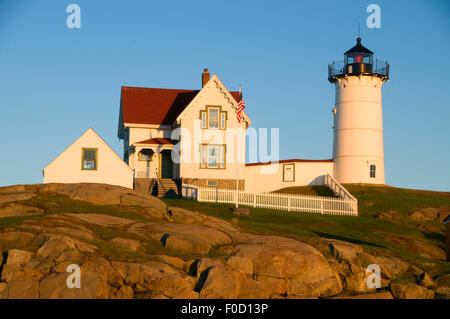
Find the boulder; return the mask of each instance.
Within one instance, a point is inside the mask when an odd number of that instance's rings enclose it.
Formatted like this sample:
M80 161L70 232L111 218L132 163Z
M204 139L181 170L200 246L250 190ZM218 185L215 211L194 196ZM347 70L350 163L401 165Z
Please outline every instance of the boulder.
M424 272L424 273L420 275L417 281L418 283L419 284L424 287L430 289L432 289L436 287L436 284L428 273Z
M366 268L364 268L355 264L349 263L345 261L339 261L333 264L334 268L338 271L344 288L347 293L357 294L375 292L377 288L368 288L367 281L370 273L366 272Z
M250 209L248 208L241 208L236 207L232 208L233 215L234 214L244 216L249 216L250 214Z
M81 288L69 288L67 283L70 273L53 274L44 279L40 282L39 291L40 298L45 299L100 299L109 297L109 286L107 285L106 276L103 274L81 267L80 272L81 276L80 278Z
M396 218L397 212L393 210L391 210L389 211L381 212L376 214L375 217L376 218L380 220L392 222L396 221Z
M26 186L24 185L14 185L12 186L0 187L0 194L10 194L27 192Z
M238 245L234 256L248 259L254 264L254 274L258 277L263 276L281 279L288 279L288 294L293 295L307 297L326 297L338 294L342 289L342 284L337 272L328 263L328 262L318 250L304 243L291 239L274 236L265 236L266 238L259 237L263 244L248 244Z
M230 267L232 269L242 273L246 275L253 275L254 271L254 267L253 263L250 259L243 257L235 256L231 256L231 257L227 259L227 263Z
M152 295L164 295L170 298L194 298L198 295L194 293L195 280L191 277L187 277L178 271L166 264L158 262L150 262L142 265L139 278L139 284L144 288L151 292Z
M448 287L438 287L435 291L435 298L438 299L450 299L450 288Z
M273 298L277 295L286 295L287 291L287 281L284 279L275 278L264 276L257 276L255 280L246 276L242 280L241 286L238 298L241 299L266 299Z
M173 218L174 221L178 223L189 224L200 224L204 219L203 215L199 214L199 213L176 207L169 207L168 210L169 215Z
M153 209L157 211L165 212L167 209L167 205L159 199L157 197L151 196L146 196L135 194L125 194L120 197L120 205L123 206L133 206Z
M436 283L438 287L449 287L450 289L450 274L447 274L440 276L436 279Z
M200 258L202 259L195 260L195 261L192 265L192 267L195 267L193 274L195 276L198 282L200 280L200 276L204 276L207 274L207 270L217 266L218 267L222 267L223 265L221 261L215 259L205 258Z
M8 284L8 289L9 299L39 299L39 281L35 277L30 275L31 276L27 276L9 281Z
M31 193L3 193L5 194L0 194L0 205L5 203L23 201L28 200L35 196L35 194Z
M28 263L34 254L33 252L16 249L12 249L8 251L8 256L6 262L7 265L22 265Z
M9 297L9 289L7 284L5 283L0 283L0 300L3 299L8 299Z
M357 258L359 258L363 251L362 247L358 245L342 241L336 240L327 240L329 243L330 251L333 256L339 259L345 260L351 263L354 263Z
M187 224L174 224L168 223L164 224L148 223L140 223L132 225L128 229L129 232L142 236L149 237L155 240L161 241L166 248L173 249L185 253L204 254L208 253L211 247L217 245L223 245L232 243L232 239L226 234L216 229L199 225Z
M428 221L438 221L442 222L445 217L450 213L450 209L447 207L437 208L433 207L429 207L427 208L423 208L416 211L410 214L410 218L415 222L418 223L422 223Z
M178 251L183 253L192 254L207 254L212 246L207 242L202 240L192 234L181 234L173 233L171 234L165 234L161 237L161 241L166 248L172 250Z
M106 227L116 227L127 226L136 222L135 220L127 219L119 217L102 214L86 213L81 214L64 214L64 215L73 217L77 219L81 220L87 223L101 226Z
M390 279L395 279L395 277L404 273L409 269L410 265L406 262L398 258L389 256L377 256L376 258L377 262L375 263L379 265L381 269L381 273L382 277Z
M86 229L73 228L65 227L56 227L54 230L65 235L73 237L77 237L83 240L90 241L95 239L95 237L94 233Z
M28 233L30 232L16 231L11 231L9 232L0 232L0 245L1 249L6 250L13 248L16 248L25 247L31 244L31 243L35 237L35 235Z
M395 299L434 299L434 291L418 285L411 283L395 282L390 283L390 290Z
M150 257L152 257L156 260L160 261L178 269L183 270L184 268L185 261L180 258L172 256L164 255L154 255Z
M6 206L1 208L0 209L0 218L13 217L19 217L36 215L43 214L44 212L45 211L36 207L28 206L23 205L14 203L11 203Z
M112 261L111 263L111 267L118 273L125 284L129 285L133 285L138 283L140 278L141 272L141 265L137 263L120 262Z
M409 238L401 237L394 237L388 236L384 238L389 241L393 242L397 244L406 250L412 253L417 254L420 256L428 258L442 260L446 260L446 252L442 249L430 243L417 240Z
M139 241L127 238L115 237L109 241L109 243L122 249L129 251L135 251L140 247L140 243Z
M37 256L51 259L55 259L62 254L65 250L75 249L75 244L73 239L69 237L65 236L56 236L50 238L40 247L36 253Z
M436 291L436 295L435 297L439 299L450 299L450 274L439 276L435 281L437 287Z
M67 184L51 183L53 184L45 184L40 187L39 192L40 192L64 195L74 200L78 200L88 202L97 205L120 205L120 197L125 194L133 192L132 190L122 187L104 184L85 183Z
M238 297L241 289L242 275L238 272L230 269L223 265L219 265L206 269L200 274L199 281L197 282L196 291L200 291L199 298L204 299L234 299Z

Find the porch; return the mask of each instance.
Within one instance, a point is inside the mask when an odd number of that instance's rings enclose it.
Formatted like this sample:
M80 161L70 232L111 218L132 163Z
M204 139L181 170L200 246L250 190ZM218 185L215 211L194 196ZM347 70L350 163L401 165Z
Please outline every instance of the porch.
M134 154L132 167L134 171L134 175L135 179L179 179L179 164L173 162L171 155L172 150L177 141L164 138L155 138L135 143L132 145Z

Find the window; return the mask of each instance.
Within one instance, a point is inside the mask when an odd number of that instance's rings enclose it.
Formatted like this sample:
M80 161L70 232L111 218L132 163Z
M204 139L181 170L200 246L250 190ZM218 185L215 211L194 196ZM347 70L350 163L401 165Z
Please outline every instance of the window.
M219 127L219 108L209 108L208 111L209 112L208 117L208 128L214 128L218 129Z
M224 112L220 112L220 129L226 129L226 113Z
M200 114L201 124L201 128L203 129L207 128L207 115L206 111L201 111Z
M99 149L87 148L83 148L82 151L82 170L97 170L98 150Z
M370 165L370 178L375 178L376 176L376 166L374 165Z
M153 151L150 149L145 149L139 152L139 160L142 161L151 161L153 155Z
M208 151L207 166L211 168L217 168L218 166L218 160L219 152L218 147L208 147Z
M201 145L201 163L200 168L225 168L225 145Z
M218 182L216 181L218 180L207 180L207 186L210 187L217 187Z
M201 110L200 113L201 129L226 129L227 112L222 110L222 106L206 106L206 110Z

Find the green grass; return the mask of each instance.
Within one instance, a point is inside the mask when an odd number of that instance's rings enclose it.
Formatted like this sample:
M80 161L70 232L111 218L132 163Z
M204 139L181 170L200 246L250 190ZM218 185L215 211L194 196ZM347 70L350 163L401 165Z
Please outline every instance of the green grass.
M330 238L342 240L362 245L366 251L375 254L395 256L422 267L432 273L441 273L450 272L450 266L448 262L425 258L407 251L398 245L385 239L386 236L397 236L419 240L431 243L445 250L444 225L438 221L426 223L438 231L424 233L413 224L408 215L418 209L428 207L450 207L450 193L421 191L381 186L346 185L347 189L358 199L359 217L347 216L322 215L307 213L297 213L267 209L251 208L251 216L234 215L231 210L234 205L229 205L209 203L200 203L192 200L163 198L168 205L181 207L229 221L233 218L237 218L239 227L245 232L269 235L278 235L298 239L316 245L319 238ZM308 194L317 193L317 189L305 187L297 187L283 190L295 194ZM395 222L385 221L375 218L376 213L391 211L395 210ZM323 194L323 190L319 191Z
M332 191L326 186L297 186L295 187L291 187L285 188L275 191L277 193L294 194L320 196L325 196L336 197Z

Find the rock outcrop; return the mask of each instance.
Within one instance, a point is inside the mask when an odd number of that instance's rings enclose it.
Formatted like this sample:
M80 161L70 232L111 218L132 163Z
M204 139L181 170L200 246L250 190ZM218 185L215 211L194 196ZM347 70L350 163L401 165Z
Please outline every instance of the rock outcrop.
M9 227L0 229L0 298L188 298L331 298L335 297L376 299L399 298L444 298L449 296L449 277L442 276L436 279L421 271L416 283L402 283L395 279L413 268L410 264L392 256L376 256L368 253L359 245L337 240L324 240L325 252L299 240L284 237L256 235L242 232L236 224L177 207L169 207L157 198L138 194L126 188L97 184L50 184L18 186L0 188L0 218L23 216L23 221ZM382 289L367 288L368 264L379 264L382 274ZM80 275L80 288L69 288L75 275L78 266Z

